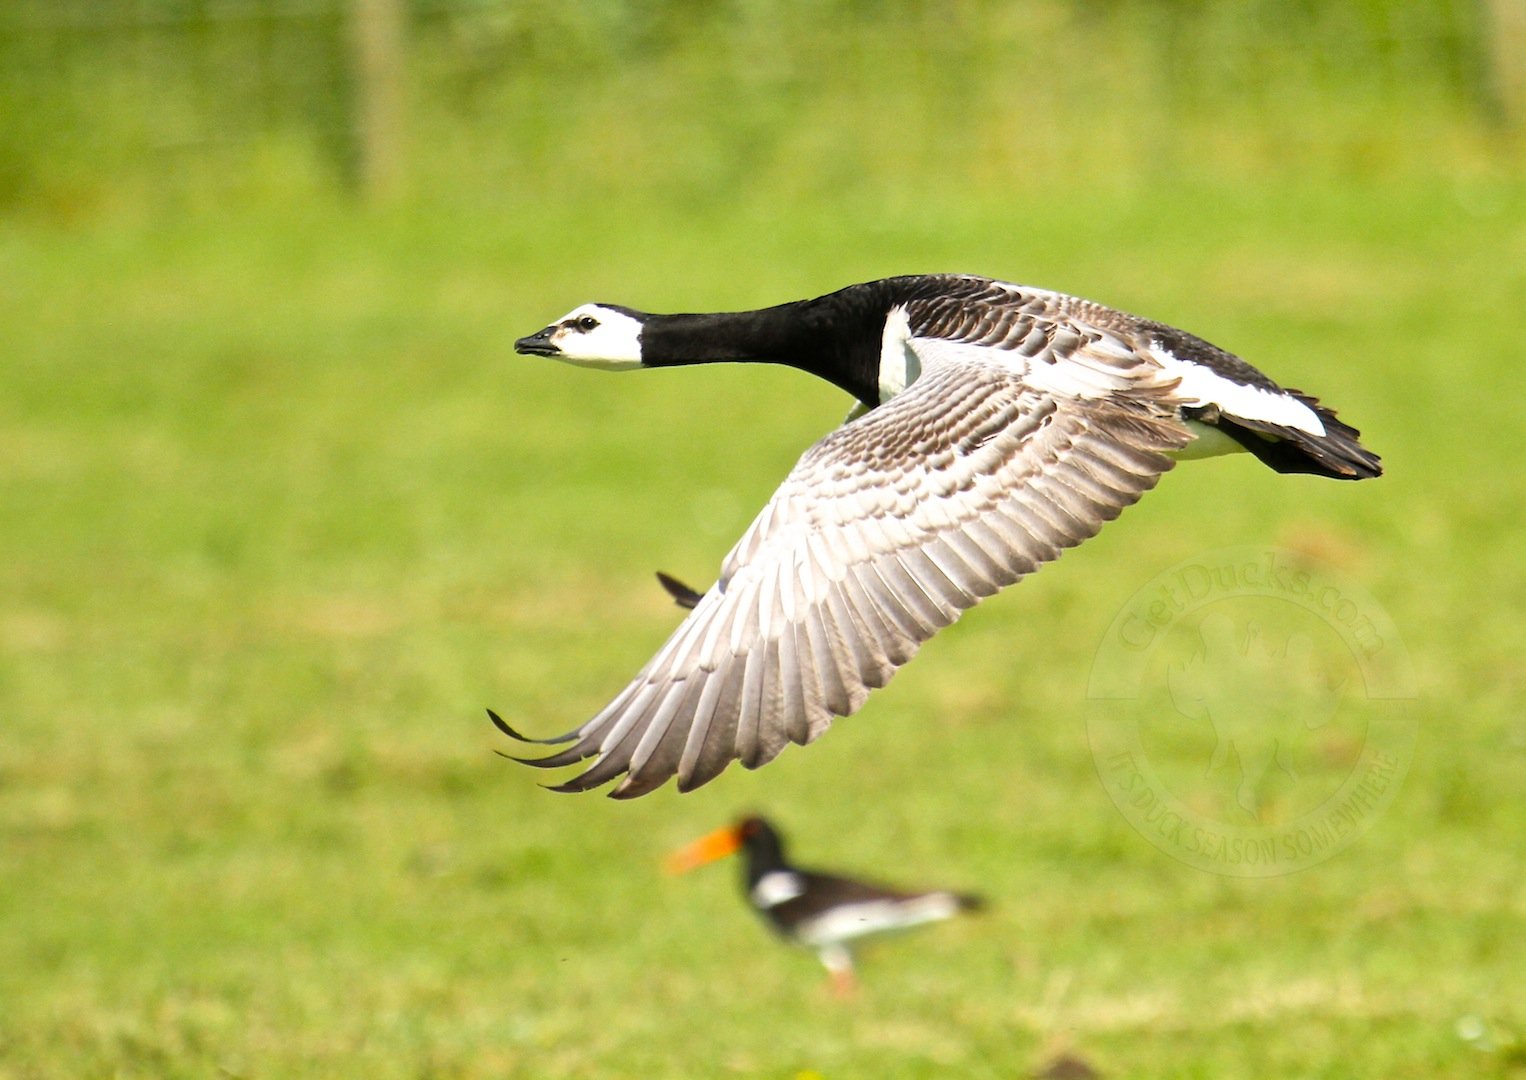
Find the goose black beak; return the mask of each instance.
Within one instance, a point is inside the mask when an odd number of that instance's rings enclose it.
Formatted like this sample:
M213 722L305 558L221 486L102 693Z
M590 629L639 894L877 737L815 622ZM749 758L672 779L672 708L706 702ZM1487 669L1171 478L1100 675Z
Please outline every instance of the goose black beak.
M517 353L530 355L549 356L559 355L560 350L550 339L551 335L557 327L549 326L535 334L517 339L514 346Z

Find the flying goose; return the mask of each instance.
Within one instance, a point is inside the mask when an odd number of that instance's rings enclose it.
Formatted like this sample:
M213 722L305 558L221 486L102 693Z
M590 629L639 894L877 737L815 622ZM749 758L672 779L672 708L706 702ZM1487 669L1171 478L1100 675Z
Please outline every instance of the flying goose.
M969 275L918 275L855 284L822 297L746 312L662 315L610 304L586 304L514 344L518 352L611 371L732 361L783 364L820 376L857 399L849 420L807 451L726 558L719 578L635 679L588 722L555 739L526 739L492 714L499 727L520 742L571 746L525 762L547 768L597 759L554 791L586 791L620 776L613 797L638 797L676 776L681 792L710 781L734 759L753 769L771 761L788 743L811 743L838 717L851 714L934 634L971 606L1091 536L1149 489L1178 460L1244 449L1277 471L1356 480L1380 475L1379 458L1358 443L1358 432L1308 394L1282 387L1236 356L1184 331L1068 295Z
M943 890L909 892L793 866L785 858L783 840L775 827L762 817L752 816L707 835L668 856L668 872L682 873L742 850L745 856L743 879L748 904L786 941L814 950L827 970L839 995L851 992L855 984L850 944L861 939L945 919L985 906L980 897Z

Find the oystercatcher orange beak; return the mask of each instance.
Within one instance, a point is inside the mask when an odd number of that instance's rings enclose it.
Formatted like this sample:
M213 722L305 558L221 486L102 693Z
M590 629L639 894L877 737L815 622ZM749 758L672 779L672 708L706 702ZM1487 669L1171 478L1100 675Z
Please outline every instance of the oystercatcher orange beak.
M740 828L733 826L727 826L706 835L667 856L664 863L666 871L671 874L680 874L733 854L741 848L743 840Z

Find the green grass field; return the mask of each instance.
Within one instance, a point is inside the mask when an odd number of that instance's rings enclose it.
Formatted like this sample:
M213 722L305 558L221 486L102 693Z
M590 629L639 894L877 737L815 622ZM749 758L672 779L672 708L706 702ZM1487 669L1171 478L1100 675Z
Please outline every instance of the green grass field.
M292 1075L606 1077L1023 1075L1065 1048L1111 1075L1418 1077L1513 1074L1526 1028L1523 767L1518 353L1526 274L1526 185L1482 180L1472 189L1410 181L1361 189L1200 188L1073 196L1038 214L988 203L898 215L870 203L736 217L588 208L536 216L314 214L140 228L21 226L0 238L3 476L0 714L0 1076ZM533 774L494 757L487 704L540 735L577 723L629 677L677 617L651 579L658 567L702 583L794 458L845 410L833 391L792 372L717 368L608 377L513 355L509 340L595 295L655 309L749 307L888 273L959 267L1078 291L1194 328L1333 402L1384 455L1390 476L1362 486L1276 476L1244 458L1187 465L1099 538L946 631L862 713L756 774L735 768L703 791L623 803L544 792ZM1154 572L1202 549L1250 542L1320 551L1384 604L1414 657L1419 742L1397 799L1356 845L1299 875L1243 880L1202 873L1155 851L1109 805L1087 747L1087 670L1111 615ZM657 873L660 854L745 809L772 813L813 863L987 891L990 914L870 950L859 1001L832 1002L812 958L775 947L738 901L734 865L676 881ZM1494 1050L1461 1039L1470 1016L1484 1022Z
M0 910L0 1077L1015 1077L1068 1050L1109 1076L1494 1077L1526 1072L1526 872L1523 496L1519 384L1526 287L1526 183L1486 171L1453 178L1440 168L1362 180L1152 180L957 200L811 194L687 208L656 198L363 213L335 207L73 225L15 221L0 237ZM484 705L538 735L584 720L638 668L678 617L651 579L658 568L702 584L797 455L846 411L837 392L790 371L715 368L610 377L513 355L510 341L588 298L672 311L758 306L888 274L948 269L979 272L1080 293L1187 327L1336 405L1386 459L1387 477L1357 486L1274 474L1243 458L1185 465L1100 537L941 634L865 711L756 774L737 769L688 797L666 790L634 803L556 795L498 756ZM1300 874L1242 879L1202 872L1160 853L1131 829L1102 788L1087 740L1087 675L1107 625L1134 591L1165 567L1211 547L1270 543L1316 555L1377 598L1412 656L1418 741L1397 798L1351 847ZM748 809L777 817L807 862L988 893L991 912L869 950L858 1000L833 1001L813 959L775 946L738 901L734 865L671 881L658 872L662 853Z

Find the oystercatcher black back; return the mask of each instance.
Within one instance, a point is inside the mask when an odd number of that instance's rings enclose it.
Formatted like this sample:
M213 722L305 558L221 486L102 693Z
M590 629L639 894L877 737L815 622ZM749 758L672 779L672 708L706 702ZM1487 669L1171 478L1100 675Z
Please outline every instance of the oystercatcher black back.
M1359 480L1381 474L1379 459L1359 443L1358 432L1305 392L1284 388L1243 360L1187 332L1071 296L963 274L884 278L813 299L747 312L659 315L610 304L587 304L515 344L519 352L613 370L725 362L785 364L824 378L857 399L848 422L809 449L724 561L719 578L636 678L588 722L551 740L525 739L495 715L494 722L517 740L566 747L527 763L548 768L595 760L555 790L584 791L623 776L612 796L641 796L676 776L681 791L708 782L734 760L756 769L790 744L812 742L838 717L851 714L935 633L973 605L1091 536L1149 489L1177 460L1245 450L1275 471Z
M747 901L784 940L816 951L839 993L851 992L855 981L851 944L863 938L909 928L980 908L984 903L976 896L943 890L909 892L792 866L786 859L782 837L768 821L755 815L703 837L668 857L670 872L684 872L741 850L745 857L743 879Z

